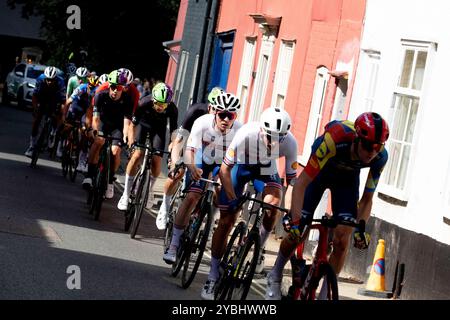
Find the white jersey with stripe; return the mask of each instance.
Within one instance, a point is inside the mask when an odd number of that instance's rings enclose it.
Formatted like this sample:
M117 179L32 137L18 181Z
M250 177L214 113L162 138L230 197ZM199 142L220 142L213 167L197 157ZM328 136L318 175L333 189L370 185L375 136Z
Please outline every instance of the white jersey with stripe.
M266 173L269 175L278 173L275 160L284 156L286 165L285 169L287 181L296 177L298 165L297 160L297 142L290 131L284 140L280 143L278 147L269 151L264 141L264 134L261 130L259 122L250 122L242 126L242 127L236 134L227 151L224 161L229 167L235 164L262 165L268 167Z
M188 140L186 149L196 152L201 149L203 163L209 164L221 164L227 149L234 137L236 132L242 127L241 123L237 121L234 121L233 126L224 134L215 128L215 114L207 114L198 118L193 125Z

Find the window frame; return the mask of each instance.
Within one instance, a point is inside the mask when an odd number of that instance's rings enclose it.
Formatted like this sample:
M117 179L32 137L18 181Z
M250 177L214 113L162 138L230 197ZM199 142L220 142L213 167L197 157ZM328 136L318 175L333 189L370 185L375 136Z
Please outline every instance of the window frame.
M412 173L415 168L415 156L417 152L417 144L420 134L421 122L423 118L424 107L422 104L427 85L427 79L436 49L435 43L431 42L408 40L401 40L401 56L400 54L401 63L397 72L397 82L391 93L392 97L387 120L390 126L391 136L387 141L386 146L389 156L388 162L383 171L379 184L378 191L396 199L407 202L410 194ZM404 186L402 189L396 186L387 183L388 175L388 170L391 168L393 159L393 143L394 122L398 110L396 100L402 97L416 99L418 99L417 112L411 141L407 143L402 140L396 142L403 146L406 144L410 145L409 159L407 159L404 181ZM417 57L419 52L427 52L427 58L423 72L423 76L420 90L410 88L413 82ZM409 83L407 88L400 86L401 79L405 63L405 55L407 50L414 50L414 56L413 63L411 67ZM401 166L400 162L396 161L397 165L395 177L396 182L400 178L399 175L401 170ZM411 107L407 114L407 119L404 124L405 134L411 114Z

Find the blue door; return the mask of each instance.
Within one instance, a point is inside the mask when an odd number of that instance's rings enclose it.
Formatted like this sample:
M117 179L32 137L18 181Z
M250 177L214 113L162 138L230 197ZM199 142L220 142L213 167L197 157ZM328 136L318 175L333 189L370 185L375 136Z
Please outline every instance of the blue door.
M213 87L217 86L226 89L229 72L231 61L234 38L235 31L216 35L214 46L214 56L212 64L212 69L211 78L210 82L208 86L208 93Z

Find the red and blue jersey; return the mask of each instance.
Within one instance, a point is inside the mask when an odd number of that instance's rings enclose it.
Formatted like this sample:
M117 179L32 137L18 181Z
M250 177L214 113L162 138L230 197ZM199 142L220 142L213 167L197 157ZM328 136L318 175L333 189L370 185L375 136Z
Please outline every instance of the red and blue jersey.
M359 174L360 169L369 167L370 169L365 188L365 192L374 192L378 183L382 171L388 159L388 152L383 148L370 163L363 163L352 150L352 145L357 137L353 122L347 121L332 121L326 125L324 134L317 138L313 144L311 154L305 170L308 175L314 179L322 172L327 174L340 173L350 173Z

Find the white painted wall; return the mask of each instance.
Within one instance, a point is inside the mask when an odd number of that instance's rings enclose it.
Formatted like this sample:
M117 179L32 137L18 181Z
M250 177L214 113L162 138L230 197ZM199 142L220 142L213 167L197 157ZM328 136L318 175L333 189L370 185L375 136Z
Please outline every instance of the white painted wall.
M450 192L450 115L450 0L367 0L366 14L361 45L361 50L374 50L380 52L380 63L373 111L378 112L390 122L388 116L402 61L401 44L402 39L433 42L437 43L437 49L429 57L423 87L415 136L413 160L409 167L410 172L408 200L408 204L406 208L390 204L375 196L373 215L403 228L426 235L446 244L450 244L450 226L443 222L443 216L450 218L449 196ZM367 72L364 65L360 63L357 70L356 81L348 118L354 120L361 110L359 106L363 103L362 87L357 83ZM361 177L363 186L368 171L363 171ZM384 190L381 185L379 190Z

